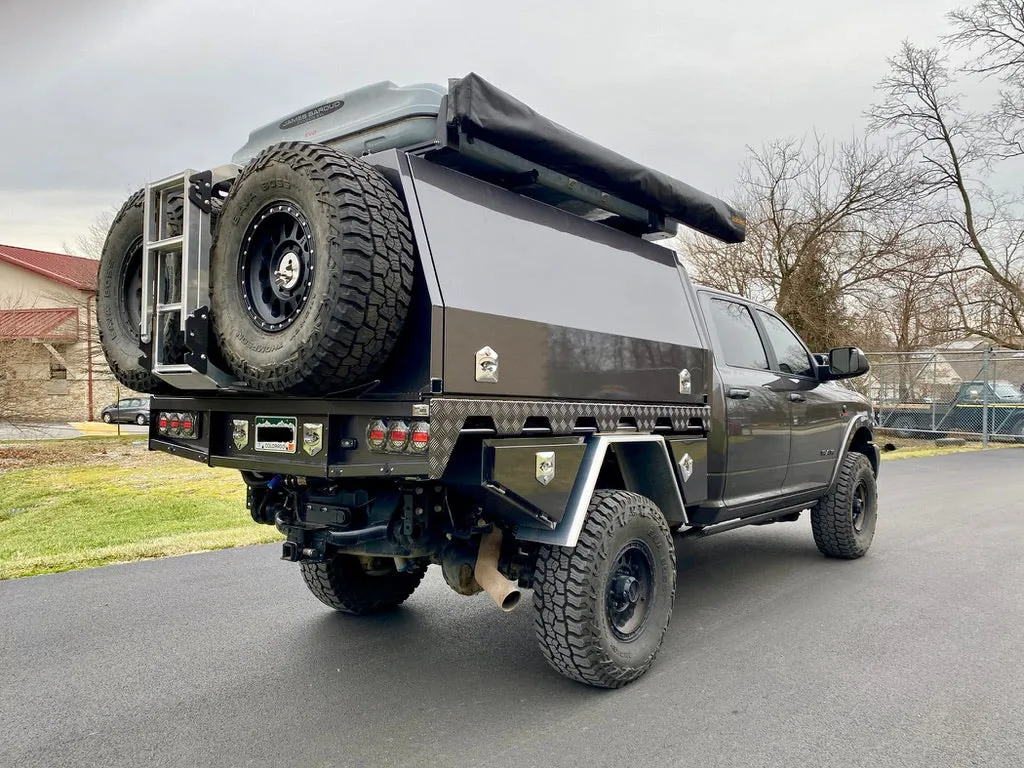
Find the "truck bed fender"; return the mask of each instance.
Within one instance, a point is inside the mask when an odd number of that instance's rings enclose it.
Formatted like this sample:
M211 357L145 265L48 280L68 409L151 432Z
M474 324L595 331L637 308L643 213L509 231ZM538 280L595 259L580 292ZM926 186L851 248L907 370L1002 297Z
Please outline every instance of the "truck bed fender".
M593 436L589 441L562 519L554 529L545 529L521 524L516 531L516 539L558 546L573 547L577 544L607 451L614 446L627 490L649 497L661 510L670 523L688 523L686 510L677 475L677 470L663 438L657 435L630 434L624 435L607 434Z

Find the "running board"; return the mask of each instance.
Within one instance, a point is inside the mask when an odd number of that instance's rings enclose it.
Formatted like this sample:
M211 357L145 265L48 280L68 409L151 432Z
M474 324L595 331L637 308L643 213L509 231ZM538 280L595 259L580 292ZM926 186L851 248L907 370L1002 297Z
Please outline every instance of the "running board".
M796 520L792 515L798 515L804 510L810 508L811 504L802 504L763 513L714 525L690 528L679 532L677 535L682 538L694 538L705 537L750 525L761 524L773 521L777 518L789 518L778 522Z
M208 358L210 339L209 317L210 313L209 265L211 242L211 203L214 187L229 176L229 169L219 168L201 173L189 170L147 185L145 190L140 338L144 352L143 361L156 377L181 390L214 390L238 385L235 377L213 365ZM173 195L180 195L182 203L181 235L169 235L169 218L170 200ZM167 350L179 345L168 344L167 334L181 334L184 340L184 359L167 359Z

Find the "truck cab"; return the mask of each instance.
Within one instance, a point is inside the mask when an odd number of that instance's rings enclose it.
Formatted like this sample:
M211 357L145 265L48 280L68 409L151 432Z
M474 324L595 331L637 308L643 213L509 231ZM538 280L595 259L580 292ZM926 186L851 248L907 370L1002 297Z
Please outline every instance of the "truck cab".
M835 479L839 459L848 448L865 454L877 474L880 454L871 434L871 402L855 391L838 384L794 330L780 315L770 308L735 295L698 285L696 290L714 353L713 425L709 439L709 500L691 513L691 520L710 525L732 517L754 515L774 507L811 504Z

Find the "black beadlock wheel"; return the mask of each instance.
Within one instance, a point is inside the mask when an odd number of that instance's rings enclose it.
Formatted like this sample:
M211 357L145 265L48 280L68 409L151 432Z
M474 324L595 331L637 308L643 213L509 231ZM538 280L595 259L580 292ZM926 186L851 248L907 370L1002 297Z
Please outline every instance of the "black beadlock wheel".
M845 559L854 559L862 557L867 553L873 540L877 519L877 487L873 469L867 457L860 453L847 453L843 458L835 485L811 510L811 522L815 543L821 553L829 557Z
M169 392L172 388L145 369L140 362L140 327L142 296L143 225L145 191L139 189L125 202L113 221L104 244L98 271L98 292L96 302L96 321L101 348L115 378L124 386L137 392L158 394ZM162 320L163 358L175 362L182 360L185 348L183 336L174 316L167 316ZM169 201L168 222L168 237L180 235L184 199L179 195L171 195ZM167 260L162 280L165 286L176 286L180 281L177 267Z
M313 595L326 605L340 612L352 615L365 615L392 610L409 598L420 584L425 574L425 568L418 566L403 572L397 571L391 559L379 559L369 570L357 556L335 553L321 563L302 562L300 566L303 579Z
M414 279L414 248L408 215L394 188L375 167L323 145L287 142L269 147L251 161L232 185L222 207L211 253L212 322L221 355L234 374L249 387L262 391L322 396L370 382L392 351L408 314Z
M671 619L676 588L675 551L670 530L660 510L651 500L633 493L616 490L596 490L576 547L543 546L539 549L534 577L535 629L539 645L548 663L565 677L596 687L619 688L639 678L650 668L660 648Z

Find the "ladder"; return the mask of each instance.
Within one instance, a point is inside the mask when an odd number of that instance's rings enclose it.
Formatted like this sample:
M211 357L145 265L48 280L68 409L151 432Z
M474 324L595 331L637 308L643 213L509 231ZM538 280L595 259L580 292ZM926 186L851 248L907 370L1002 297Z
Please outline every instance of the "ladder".
M237 385L233 376L217 368L207 359L210 340L209 318L210 314L209 269L211 239L210 214L212 173L188 170L148 185L145 189L140 338L146 364L155 376L180 390L213 390ZM178 193L182 200L181 234L171 236L169 229L170 198ZM178 333L184 334L185 349L184 360L166 359L171 348L166 335Z

